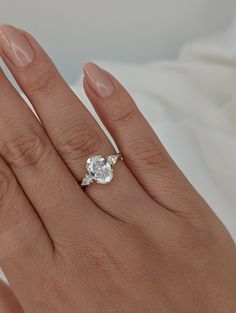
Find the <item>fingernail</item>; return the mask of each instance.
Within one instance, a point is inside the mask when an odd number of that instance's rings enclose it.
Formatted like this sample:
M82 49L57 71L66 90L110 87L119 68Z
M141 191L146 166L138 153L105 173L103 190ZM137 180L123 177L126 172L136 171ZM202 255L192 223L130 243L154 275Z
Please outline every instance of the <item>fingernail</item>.
M27 41L21 33L13 27L8 25L3 25L1 26L0 27L0 45L2 49L6 55L15 66L20 67L24 67L31 63L33 59L34 55L34 53L31 47Z
M84 67L85 78L86 78L91 88L95 91L97 95L103 98L110 97L114 90L115 89L113 84L108 76L100 67L93 63L87 63Z

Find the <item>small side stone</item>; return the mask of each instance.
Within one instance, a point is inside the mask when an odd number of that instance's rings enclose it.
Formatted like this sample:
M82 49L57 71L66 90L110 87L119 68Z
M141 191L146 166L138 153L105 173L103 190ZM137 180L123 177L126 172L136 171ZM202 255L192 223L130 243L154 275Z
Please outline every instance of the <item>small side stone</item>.
M90 185L90 184L93 180L92 175L91 177L88 173L83 179L82 184L81 182L81 186L86 186Z
M107 161L111 166L115 165L118 160L119 156L117 155L111 155L107 157Z

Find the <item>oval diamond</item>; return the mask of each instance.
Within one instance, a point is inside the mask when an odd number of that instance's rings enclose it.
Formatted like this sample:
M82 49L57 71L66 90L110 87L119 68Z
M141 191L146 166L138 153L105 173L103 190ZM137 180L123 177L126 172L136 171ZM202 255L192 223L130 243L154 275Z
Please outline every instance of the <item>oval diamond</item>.
M113 176L113 170L111 165L108 161L107 158L105 158L101 156L91 156L87 161L86 167L89 173L93 179L94 180L98 183L102 184L106 184L110 182L112 180Z

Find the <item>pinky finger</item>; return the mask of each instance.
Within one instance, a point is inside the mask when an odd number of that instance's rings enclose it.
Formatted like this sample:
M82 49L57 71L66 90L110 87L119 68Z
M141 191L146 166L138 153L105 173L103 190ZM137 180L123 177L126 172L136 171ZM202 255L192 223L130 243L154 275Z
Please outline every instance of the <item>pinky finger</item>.
M96 65L90 63L85 65L84 70L85 74L84 83L84 88L87 95L102 121L111 134L122 153L129 168L133 173L139 182L150 196L164 207L176 213L189 213L194 206L189 204L199 203L199 196L171 158L163 146L151 127L138 109L132 98L119 82L113 76ZM199 210L198 205L195 209Z
M0 312L3 313L24 313L24 312L20 304L12 291L8 285L4 282L0 280Z

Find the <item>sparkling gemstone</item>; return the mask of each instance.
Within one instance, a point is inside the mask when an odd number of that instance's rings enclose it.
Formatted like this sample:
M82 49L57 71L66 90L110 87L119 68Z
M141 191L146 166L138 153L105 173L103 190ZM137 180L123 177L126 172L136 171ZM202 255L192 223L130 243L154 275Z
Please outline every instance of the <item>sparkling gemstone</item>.
M98 183L102 184L106 184L110 182L112 180L113 176L113 171L112 166L108 161L108 159L101 156L91 156L87 161L86 167L90 176L91 176L93 180L94 180Z
M112 166L115 165L119 157L118 155L111 155L107 157L107 159L108 163Z
M93 180L92 176L87 174L83 179L83 180L81 184L81 186L86 186L90 184Z

